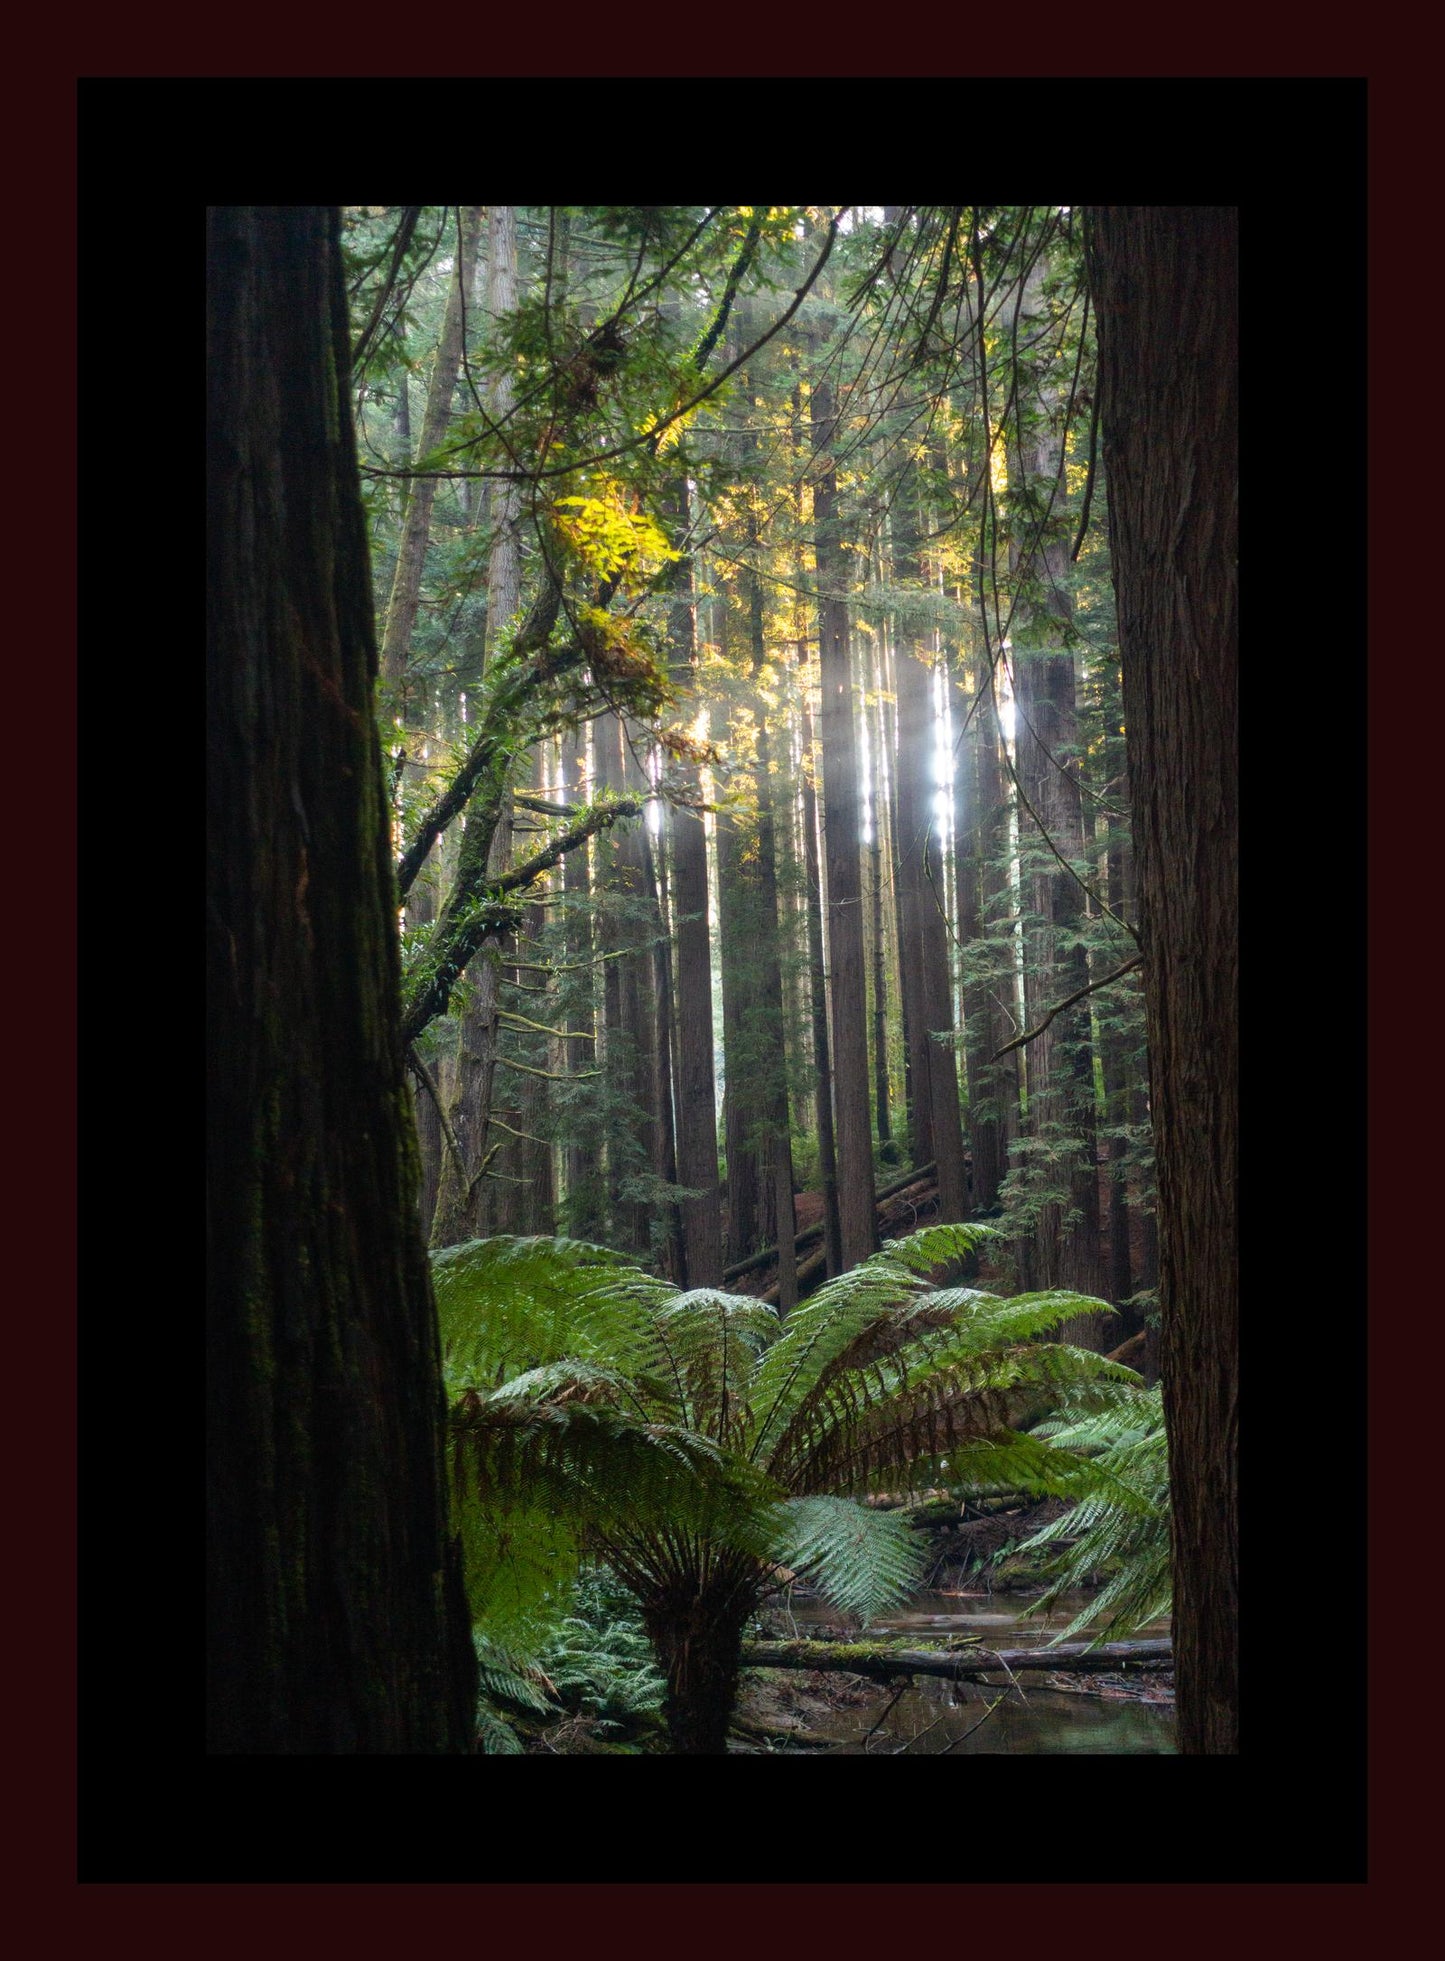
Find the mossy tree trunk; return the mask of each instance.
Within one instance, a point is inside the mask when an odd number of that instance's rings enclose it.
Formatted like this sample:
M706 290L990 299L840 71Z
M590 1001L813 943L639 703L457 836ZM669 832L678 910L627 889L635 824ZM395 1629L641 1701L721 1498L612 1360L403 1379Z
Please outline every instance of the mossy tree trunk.
M1238 1118L1238 658L1237 625L1238 210L1221 207L1093 207L1088 213L1091 285L1097 306L1102 429L1119 625L1158 1174L1163 1385L1170 1454L1178 1735L1184 1754L1238 1753L1238 1251L1236 1206Z
M386 795L371 696L377 661L367 550L348 400L348 330L336 210L317 207L217 207L207 224L208 541L207 870L208 880L207 1340L208 1750L243 1754L466 1753L474 1736L475 1666L455 1544L448 1532L443 1449L444 1411L435 1312L417 1216L417 1165L399 1031L399 957Z

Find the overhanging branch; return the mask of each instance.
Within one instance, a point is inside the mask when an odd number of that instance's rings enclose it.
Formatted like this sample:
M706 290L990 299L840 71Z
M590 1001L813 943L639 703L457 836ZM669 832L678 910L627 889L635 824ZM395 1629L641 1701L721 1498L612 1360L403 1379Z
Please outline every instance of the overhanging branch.
M1091 982L1054 1006L1035 1027L1022 1033L1004 1045L989 1058L990 1063L996 1062L1006 1054L1027 1044L1041 1035L1057 1016L1076 1003L1142 965L1142 954L1133 957L1107 975Z
M633 797L594 805L542 850L498 878L485 877L484 832L478 827L476 851L465 854L458 876L458 887L405 984L402 1026L403 1042L413 1043L424 1028L447 1011L454 986L482 944L517 928L524 911L518 896L573 848L622 817L640 815L643 800ZM466 890L468 854L479 870L471 891ZM474 836L469 824L468 841Z

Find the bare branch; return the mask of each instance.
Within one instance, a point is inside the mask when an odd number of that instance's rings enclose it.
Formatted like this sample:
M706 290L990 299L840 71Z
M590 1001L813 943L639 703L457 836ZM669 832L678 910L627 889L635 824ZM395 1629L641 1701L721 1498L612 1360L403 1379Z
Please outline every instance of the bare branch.
M437 1086L429 1069L413 1045L408 1045L407 1062L419 1081L425 1086L437 1111L443 1133L457 1167L465 1179L466 1173L462 1154L446 1112Z
M1054 1006L1035 1027L1022 1033L1003 1046L989 1058L990 1063L997 1062L1002 1056L1031 1042L1043 1033L1057 1016L1076 1003L1142 965L1143 956L1138 954L1107 975L1090 983Z

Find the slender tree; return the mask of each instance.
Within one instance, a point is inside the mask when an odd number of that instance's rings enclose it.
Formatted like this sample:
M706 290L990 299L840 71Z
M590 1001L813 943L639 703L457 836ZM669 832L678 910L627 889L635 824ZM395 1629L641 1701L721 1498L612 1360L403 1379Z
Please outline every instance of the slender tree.
M915 1162L937 1161L941 1219L961 1219L969 1209L955 1059L951 1038L953 1033L943 849L935 812L934 758L936 750L934 691L935 633L908 634L909 643L898 647L894 665L898 709L897 832L902 971L912 977L908 1039L915 1132ZM918 487L911 482L900 501L906 518L900 541L899 576L921 585L923 572L916 538Z
M870 1123L860 848L859 765L855 729L846 562L833 447L838 425L831 382L819 379L813 391L814 435L813 501L819 597L819 621L831 1052L842 1259L849 1267L870 1255L877 1246Z
M437 479L426 474L416 480L406 502L392 586L386 610L381 662L382 677L389 695L388 713L402 718L407 659L420 596ZM483 207L465 207L460 209L458 249L424 412L419 451L424 458L439 447L445 435L463 347L467 305L471 299Z

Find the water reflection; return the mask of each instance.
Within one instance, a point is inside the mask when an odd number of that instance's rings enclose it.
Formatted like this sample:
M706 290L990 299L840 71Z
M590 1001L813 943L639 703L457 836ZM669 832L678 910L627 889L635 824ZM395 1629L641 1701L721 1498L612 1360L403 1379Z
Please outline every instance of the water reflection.
M834 1754L1176 1754L1173 1702L1135 1699L1139 1694L1152 1695L1147 1676L1131 1675L1128 1690L1113 1690L1095 1678L1095 1692L1045 1688L1046 1676L1029 1671L1010 1682L1001 1674L994 1686L920 1678L911 1688L881 1687L867 1703L810 1724L810 1737L826 1741ZM1028 1599L983 1593L921 1594L905 1609L876 1623L870 1634L915 1633L933 1640L950 1633L982 1636L988 1646L1011 1648L1042 1646L1078 1612L1088 1595L1063 1596L1049 1613L1024 1619ZM836 1618L822 1602L794 1598L788 1607L800 1635ZM1169 1633L1165 1619L1140 1632L1140 1639Z

